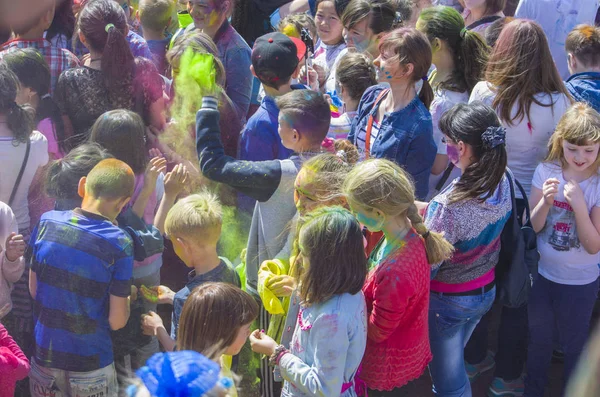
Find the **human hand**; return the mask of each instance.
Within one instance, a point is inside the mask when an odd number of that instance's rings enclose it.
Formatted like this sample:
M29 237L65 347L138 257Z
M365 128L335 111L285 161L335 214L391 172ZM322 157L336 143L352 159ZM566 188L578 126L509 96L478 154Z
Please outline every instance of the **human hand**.
M160 174L165 172L167 167L167 160L163 157L153 157L149 162L147 166L144 178L144 187L150 188L154 189L157 180Z
M159 315L152 311L150 311L146 314L142 314L141 324L144 335L155 336L158 334L158 329L164 328L163 322Z
M304 83L309 86L310 89L317 91L319 90L319 86L318 75L316 71L311 67L302 66L298 77L299 81Z
M176 198L178 194L182 191L185 186L185 184L188 179L189 173L186 167L182 164L177 164L172 171L168 173L165 177L164 185L165 191L165 196L172 198Z
M138 290L136 286L135 285L131 285L130 302L133 301L137 300L138 296Z
M564 189L564 194L565 198L574 210L578 208L586 208L586 206L584 194L578 183L572 180L570 180L565 184Z
M326 71L324 67L318 64L314 63L312 67L317 74L318 78L318 82L320 86L323 86L326 80L327 76L327 75Z
M13 262L20 258L24 254L26 245L22 235L14 232L7 237L5 244L6 249L5 250L5 255L7 259L11 262Z
M292 276L285 275L271 277L266 284L266 287L270 289L277 297L286 297L291 295L296 286L295 280Z
M151 148L149 151L150 158L159 157L165 157L162 153L158 148Z
M140 289L140 292L143 298L148 301L153 303L164 304L173 304L175 292L167 287L162 285L148 288L143 284Z
M559 179L554 178L550 178L544 182L542 189L544 202L545 206L553 206L555 196L558 192L558 187L560 183Z
M257 329L249 337L251 345L252 350L257 353L266 355L267 356L271 356L275 351L277 347L277 343L270 337L263 332Z

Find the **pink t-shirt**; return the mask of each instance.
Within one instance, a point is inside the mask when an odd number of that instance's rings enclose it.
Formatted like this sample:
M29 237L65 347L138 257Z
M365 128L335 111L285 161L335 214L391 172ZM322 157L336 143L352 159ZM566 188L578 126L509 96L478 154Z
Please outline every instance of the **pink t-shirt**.
M48 142L48 153L55 159L59 159L64 157L64 153L59 148L53 123L50 117L42 120L38 123L37 130L41 132L46 138Z

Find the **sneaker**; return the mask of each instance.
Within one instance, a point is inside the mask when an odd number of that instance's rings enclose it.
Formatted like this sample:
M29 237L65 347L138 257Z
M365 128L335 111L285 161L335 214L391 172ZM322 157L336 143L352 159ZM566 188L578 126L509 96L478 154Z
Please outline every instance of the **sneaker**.
M465 367L470 381L472 382L476 380L480 375L494 368L495 364L494 357L494 352L488 351L486 356L483 361L477 364L470 364L465 361Z
M496 397L500 396L507 397L519 397L523 396L524 390L524 382L523 377L519 377L519 378L511 382L507 382L500 378L496 377L493 380L488 392L487 397Z

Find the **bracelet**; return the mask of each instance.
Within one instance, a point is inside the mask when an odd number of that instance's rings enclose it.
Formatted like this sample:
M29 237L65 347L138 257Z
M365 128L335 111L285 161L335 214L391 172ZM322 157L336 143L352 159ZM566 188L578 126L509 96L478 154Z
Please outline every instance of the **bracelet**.
M269 364L272 366L277 366L282 355L288 352L288 350L282 345L278 345L273 353L270 357L269 360Z

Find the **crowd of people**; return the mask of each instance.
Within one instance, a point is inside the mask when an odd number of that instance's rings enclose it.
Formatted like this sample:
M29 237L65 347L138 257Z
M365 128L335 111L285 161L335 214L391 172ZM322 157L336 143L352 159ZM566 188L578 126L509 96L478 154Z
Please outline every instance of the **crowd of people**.
M395 396L425 397L415 384L427 371L436 397L472 397L471 382L495 367L487 396L544 397L552 356L562 356L565 397L596 397L599 392L600 343L589 338L600 275L600 28L594 24L600 3L591 0L457 0L295 0L288 2L253 0L24 0L0 17L0 319L0 397L97 396ZM531 237L525 259L522 254L521 232ZM490 332L498 335L496 354L488 350ZM520 281L518 305L511 296ZM490 320L496 304L500 322Z

